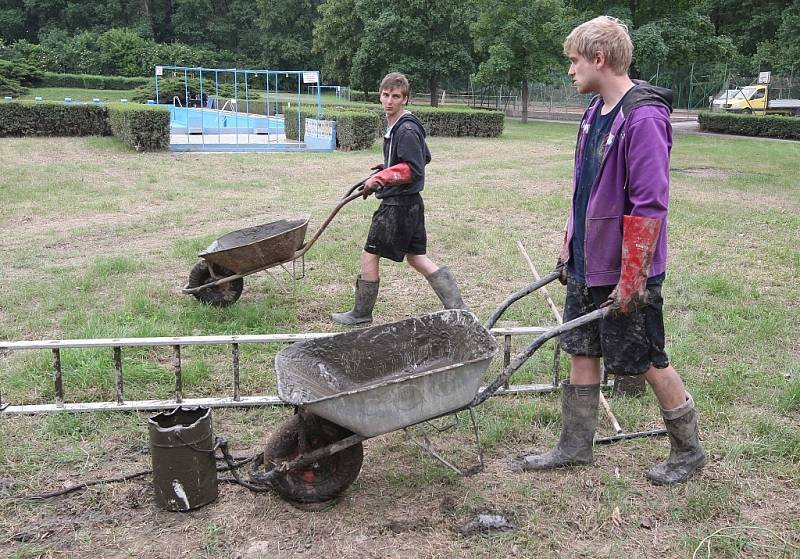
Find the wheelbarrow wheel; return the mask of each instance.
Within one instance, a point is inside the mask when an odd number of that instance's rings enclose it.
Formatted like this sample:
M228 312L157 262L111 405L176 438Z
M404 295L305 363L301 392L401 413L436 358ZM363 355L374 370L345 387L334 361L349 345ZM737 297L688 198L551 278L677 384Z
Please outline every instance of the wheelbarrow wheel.
M243 290L244 283L243 278L239 278L232 281L228 282L201 290L192 294L195 298L204 303L215 306L224 307L232 304L238 300ZM213 269L214 275L212 276L212 271L208 262L201 260L192 269L190 273L188 285L189 288L198 287L213 281L220 278L234 275L234 273L226 268L216 265Z
M286 501L297 503L320 503L332 500L341 495L358 477L363 461L363 444L359 443L303 468L291 470L275 478L273 485L277 493ZM270 469L295 458L300 454L299 435L304 430L308 452L324 447L352 435L350 431L316 416L304 420L301 415L294 415L278 427L267 441L263 458L264 467Z

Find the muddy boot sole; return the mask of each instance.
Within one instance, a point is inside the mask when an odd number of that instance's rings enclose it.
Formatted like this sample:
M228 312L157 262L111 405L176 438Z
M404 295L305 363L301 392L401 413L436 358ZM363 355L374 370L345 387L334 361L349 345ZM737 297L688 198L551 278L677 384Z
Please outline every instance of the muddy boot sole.
M346 326L350 326L366 324L370 324L373 320L372 317L353 317L347 312L343 313L335 313L331 314L332 321L338 324Z
M515 473L520 473L530 471L541 471L580 466L589 465L593 463L593 457L577 459L575 458L568 458L557 451L551 451L542 455L534 455L516 458L511 462L510 467L511 471Z

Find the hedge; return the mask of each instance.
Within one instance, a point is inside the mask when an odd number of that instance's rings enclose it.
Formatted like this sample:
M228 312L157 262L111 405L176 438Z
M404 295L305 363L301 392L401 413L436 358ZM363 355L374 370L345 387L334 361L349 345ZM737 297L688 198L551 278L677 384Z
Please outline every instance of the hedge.
M466 108L432 108L415 106L410 109L422 122L429 136L450 136L496 137L502 134L504 127L504 116L503 112ZM343 150L368 148L386 129L386 121L381 107L373 104L359 104L339 106L334 110L327 110L324 118L330 118L337 121L337 147ZM287 110L285 124L287 139L297 139L297 110ZM303 110L302 130L305 116L315 114L313 107ZM373 126L377 127L372 131Z
M41 82L41 87L81 88L86 89L121 90L129 90L147 84L149 78L109 76L74 74L65 74L50 72L44 72Z
M350 99L355 102L366 102L368 103L379 102L380 96L380 92L372 92L366 93L362 91L355 91L351 90Z
M144 105L136 105L114 104L109 107L109 120L111 131L118 138L137 151L154 151L168 149L170 142L170 112L164 108Z
M27 101L16 101L0 104L0 137L15 136L73 136L110 135L111 131L108 120L108 107L101 105L66 104L51 102L36 103Z
M784 116L762 116L726 113L701 112L698 119L701 129L706 131L740 135L800 140L800 117Z
M326 110L323 119L336 121L336 148L345 151L367 149L373 144L379 133L381 118L376 112L363 111L357 108L349 109L340 107L335 110ZM298 109L287 109L284 114L284 128L287 139L303 141L304 137L305 118L315 116L317 111L309 109L302 112L299 121L300 128L298 133Z
M101 136L114 135L137 151L163 150L169 147L170 115L166 109L154 106L117 104L107 105L81 104L66 104L51 102L36 103L27 101L17 101L8 103L0 103L0 137L17 136L85 136L94 135Z
M485 137L497 137L502 134L504 127L504 116L503 112L472 109L440 108L423 108L414 106L412 111L422 122L429 136L440 136L457 137L462 136Z

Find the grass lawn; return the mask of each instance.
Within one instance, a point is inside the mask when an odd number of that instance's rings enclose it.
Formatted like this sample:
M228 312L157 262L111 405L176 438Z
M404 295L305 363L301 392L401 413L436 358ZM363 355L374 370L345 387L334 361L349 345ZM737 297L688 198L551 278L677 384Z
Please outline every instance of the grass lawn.
M21 97L23 99L33 100L37 96L41 97L43 101L62 101L67 97L71 98L74 102L92 102L95 98L99 99L103 102L117 102L121 99L130 99L135 90L110 90L75 88L30 88L28 94Z
M800 246L800 143L677 134L673 153L669 275L664 288L668 352L697 401L709 463L698 478L678 487L656 488L643 479L643 471L668 453L667 439L635 440L595 448L595 466L519 476L508 472L508 457L554 444L560 425L558 395L493 398L477 410L488 462L484 473L461 479L420 453L400 432L367 441L362 475L333 510L317 513L298 511L275 497L224 484L218 502L191 514L166 513L153 506L148 478L94 488L70 497L41 502L0 501L0 548L7 557L84 556L102 548L107 557L438 557L781 557L800 557ZM199 250L227 231L310 212L309 238L343 192L381 158L378 144L366 152L322 154L133 154L114 138L0 139L0 221L3 233L0 339L78 338L335 331L327 316L350 305L359 254L376 200L356 201L343 210L306 257L306 278L294 284L282 274L247 276L241 301L226 309L209 308L180 293ZM500 139L430 138L432 157L425 194L430 256L453 270L473 311L483 320L503 298L531 280L516 243L521 240L542 274L555 262L569 205L575 124L509 123ZM50 491L83 480L117 476L149 467L146 414L108 413L0 418L0 498ZM0 354L0 388L5 403L52 402L50 353L38 351ZM438 299L407 265L385 264L376 315L381 322L437 310ZM113 362L109 351L62 351L67 400L113 400ZM230 440L236 456L252 455L290 409L215 410L215 431ZM192 397L228 394L230 380L228 348L184 348L184 395ZM173 382L169 350L124 351L127 398L169 397ZM241 347L243 394L274 394L272 361L280 346ZM638 399L614 398L610 403L627 432L661 425L653 396ZM491 537L460 537L458 528L484 510L505 514L518 529ZM504 325L543 325L554 323L544 299L534 294L511 308ZM460 429L431 437L446 455L463 464L471 460L469 430ZM552 353L548 344L513 380L543 382L550 373ZM561 306L564 290L554 285L550 291Z

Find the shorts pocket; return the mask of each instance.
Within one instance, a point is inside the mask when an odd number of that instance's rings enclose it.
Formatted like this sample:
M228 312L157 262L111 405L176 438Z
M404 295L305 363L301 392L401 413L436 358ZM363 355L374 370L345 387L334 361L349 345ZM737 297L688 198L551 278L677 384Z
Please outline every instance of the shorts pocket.
M592 218L587 219L586 244L584 248L586 256L586 274L614 271L620 270L621 264L622 229L621 216L612 217Z

